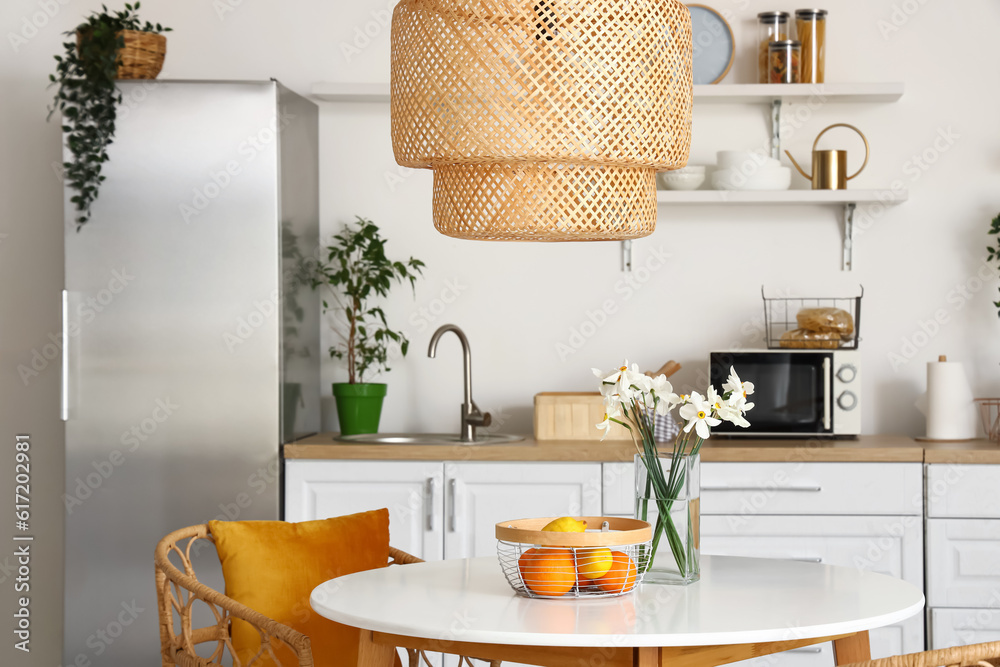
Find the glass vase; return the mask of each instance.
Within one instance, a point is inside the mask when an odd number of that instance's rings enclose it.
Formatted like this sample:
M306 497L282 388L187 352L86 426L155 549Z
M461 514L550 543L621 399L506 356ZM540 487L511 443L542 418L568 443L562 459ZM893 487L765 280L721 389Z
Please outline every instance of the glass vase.
M672 456L660 456L650 464L661 466L664 479L674 479L673 492L664 498L658 497L650 481L644 458L635 454L636 486L635 518L647 521L653 526L653 545L646 561L643 583L686 585L696 582L700 577L700 455L683 455L675 462ZM672 470L676 462L677 470Z

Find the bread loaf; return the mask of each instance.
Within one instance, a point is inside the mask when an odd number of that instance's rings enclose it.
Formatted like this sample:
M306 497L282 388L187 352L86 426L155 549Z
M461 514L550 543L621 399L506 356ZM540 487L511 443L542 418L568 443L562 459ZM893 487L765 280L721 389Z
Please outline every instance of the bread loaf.
M788 330L782 335L779 342L781 348L794 349L837 349L840 345L841 337L839 333L833 332L822 332L810 331L803 329Z
M799 310L796 317L799 328L807 331L821 333L837 333L841 339L850 339L854 333L854 322L852 317L847 311L837 308L823 307L819 308L806 308Z

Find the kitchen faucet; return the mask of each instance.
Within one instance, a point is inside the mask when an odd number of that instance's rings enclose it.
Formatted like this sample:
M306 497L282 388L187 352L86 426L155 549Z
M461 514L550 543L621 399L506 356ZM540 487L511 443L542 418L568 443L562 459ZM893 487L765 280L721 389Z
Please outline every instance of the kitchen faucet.
M475 442L475 430L477 426L488 426L492 423L490 413L482 413L472 398L471 379L471 354L468 339L462 330L454 324L445 324L437 329L431 338L427 354L431 358L435 358L437 345L439 340L443 334L449 331L454 332L459 339L463 349L464 391L464 401L461 408L461 423L460 442Z

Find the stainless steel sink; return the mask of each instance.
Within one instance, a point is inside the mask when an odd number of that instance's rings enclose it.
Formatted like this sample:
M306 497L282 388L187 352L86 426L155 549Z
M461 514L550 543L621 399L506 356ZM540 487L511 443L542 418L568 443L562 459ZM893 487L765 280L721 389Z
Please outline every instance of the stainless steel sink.
M457 434L431 433L382 433L364 434L336 437L336 441L358 444L428 445L454 444L463 445L480 445L510 443L525 440L524 436L508 434L497 434L478 432L473 442L462 442Z

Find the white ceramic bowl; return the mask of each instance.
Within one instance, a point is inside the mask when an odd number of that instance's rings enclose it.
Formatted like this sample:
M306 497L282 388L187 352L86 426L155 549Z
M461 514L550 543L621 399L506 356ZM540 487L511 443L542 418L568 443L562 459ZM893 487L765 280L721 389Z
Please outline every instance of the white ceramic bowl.
M679 191L695 190L704 183L706 176L704 172L698 173L682 173L679 170L675 171L657 173L657 179L662 189Z
M748 175L737 169L719 169L712 174L711 183L713 189L722 190L787 190L791 183L791 169L787 167L763 167Z
M744 151L726 150L728 151L717 151L717 163L719 168L724 169L737 169L746 172L762 167L781 167L780 161L764 154L754 151Z
M682 168L668 172L663 172L661 173L684 174L690 174L695 173L704 174L706 171L706 165L688 165Z

